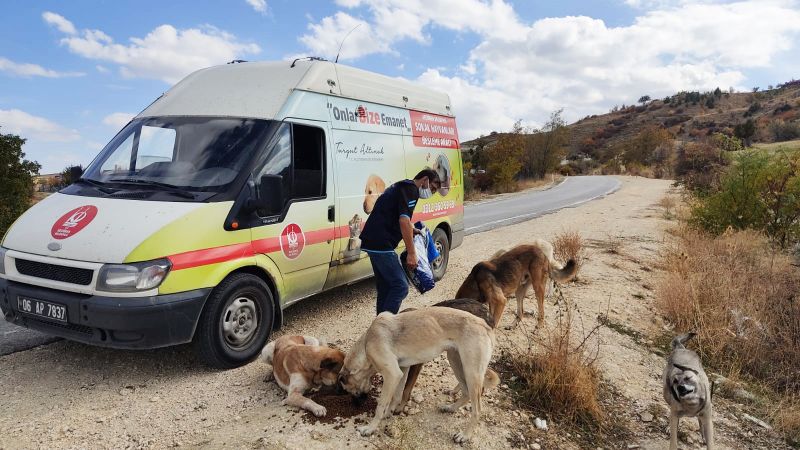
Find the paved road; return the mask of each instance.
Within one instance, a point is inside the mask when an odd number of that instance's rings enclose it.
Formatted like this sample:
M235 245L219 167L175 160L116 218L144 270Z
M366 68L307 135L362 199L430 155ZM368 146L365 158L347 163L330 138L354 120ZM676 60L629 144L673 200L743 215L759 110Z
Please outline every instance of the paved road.
M470 205L465 208L465 221L466 235L525 221L566 207L571 207L608 194L619 188L620 182L613 177L603 176L593 176L589 177L570 177L556 187L543 191L538 191ZM13 325L0 318L0 356L25 350L59 340L60 339Z
M615 191L619 188L620 183L616 178L609 176L579 176L568 178L560 184L548 190L536 191L519 195L512 195L502 199L488 201L466 206L465 211L465 228L466 234L476 233L528 220L567 207L572 207L603 196Z

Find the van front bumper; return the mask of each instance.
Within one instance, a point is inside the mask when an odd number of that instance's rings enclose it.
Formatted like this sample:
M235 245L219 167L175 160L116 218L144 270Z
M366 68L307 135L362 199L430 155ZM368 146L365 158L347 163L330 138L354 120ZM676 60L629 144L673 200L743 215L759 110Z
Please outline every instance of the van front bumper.
M125 349L149 349L191 342L203 306L211 289L207 288L173 294L142 297L111 297L86 295L56 290L0 279L0 302L6 321L21 326L67 339L100 346ZM19 296L67 306L67 322L60 322L18 311L18 300Z

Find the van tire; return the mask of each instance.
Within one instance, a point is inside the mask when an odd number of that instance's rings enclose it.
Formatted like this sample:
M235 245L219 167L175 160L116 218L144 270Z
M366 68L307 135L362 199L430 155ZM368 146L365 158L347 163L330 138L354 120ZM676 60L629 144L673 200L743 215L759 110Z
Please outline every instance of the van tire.
M200 360L209 366L219 369L231 369L247 364L257 357L269 337L274 321L274 306L272 294L267 284L257 276L246 273L239 273L230 276L221 282L212 292L207 300L197 326L193 342L194 348Z
M431 267L435 281L439 281L443 278L446 271L449 260L450 243L446 232L440 228L436 228L432 234L433 239L436 246L440 253L440 258L438 258L431 263Z

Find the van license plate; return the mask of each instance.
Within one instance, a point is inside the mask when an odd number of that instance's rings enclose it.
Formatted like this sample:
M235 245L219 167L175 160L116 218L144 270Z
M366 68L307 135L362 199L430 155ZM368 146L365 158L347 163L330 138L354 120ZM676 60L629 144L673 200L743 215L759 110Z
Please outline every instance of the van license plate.
M34 315L62 322L67 322L67 310L66 306L26 297L18 296L18 308L20 312Z

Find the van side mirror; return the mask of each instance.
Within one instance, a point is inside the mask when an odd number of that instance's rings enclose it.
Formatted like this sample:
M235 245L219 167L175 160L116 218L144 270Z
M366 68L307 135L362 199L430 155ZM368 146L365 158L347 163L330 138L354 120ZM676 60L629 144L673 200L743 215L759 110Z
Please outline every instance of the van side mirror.
M283 177L280 175L271 175L262 175L258 188L258 198L251 198L248 202L248 208L252 210L257 210L264 211L269 215L279 214L282 210L284 205L283 184Z

